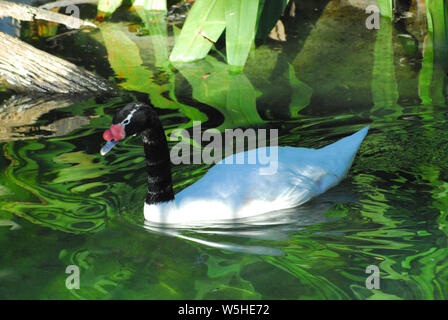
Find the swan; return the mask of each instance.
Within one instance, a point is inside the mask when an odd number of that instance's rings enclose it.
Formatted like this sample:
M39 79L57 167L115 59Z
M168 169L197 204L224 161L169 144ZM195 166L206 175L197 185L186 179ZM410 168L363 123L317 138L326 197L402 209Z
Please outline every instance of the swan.
M227 158L235 160L236 154L231 155L217 163L199 180L175 195L173 191L170 156L168 145L162 125L154 108L144 103L134 102L125 106L115 114L112 126L102 134L107 142L99 153L104 156L121 140L129 136L141 134L145 153L148 177L147 181L148 189L144 206L144 215L146 222L161 224L185 224L246 218L270 212L296 207L323 193L338 184L346 175L360 146L368 131L368 126L353 134L338 141L319 149L270 146L264 152L272 152L272 148L277 148L276 166L277 170L274 174L260 174L263 164L237 164ZM260 152L260 148L244 152Z

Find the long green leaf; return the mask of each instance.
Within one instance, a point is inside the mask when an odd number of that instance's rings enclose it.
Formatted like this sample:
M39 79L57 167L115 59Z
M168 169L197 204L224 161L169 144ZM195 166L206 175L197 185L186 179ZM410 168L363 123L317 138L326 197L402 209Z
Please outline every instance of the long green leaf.
M393 15L393 0L377 0L378 2L378 7L379 5L381 15L390 19L392 19Z
M444 104L445 102L443 81L436 81L439 79L443 79L448 69L448 25L447 21L448 15L448 0L427 0L426 5L427 10L428 26L433 43L434 64L433 75L433 79L431 87L431 96L433 104Z
M232 67L233 71L241 71L247 59L254 40L258 9L259 5L259 0L227 0L226 5L226 48L228 64Z
M433 34L434 47L436 54L438 53L442 54L445 59L447 58L448 46L448 25L447 21L448 15L448 1L444 0L427 0L426 4L427 12L428 27L429 31Z
M175 62L190 62L204 58L208 53L212 46L218 39L222 33L225 27L225 8L226 0L196 0L187 18L170 56L170 61Z

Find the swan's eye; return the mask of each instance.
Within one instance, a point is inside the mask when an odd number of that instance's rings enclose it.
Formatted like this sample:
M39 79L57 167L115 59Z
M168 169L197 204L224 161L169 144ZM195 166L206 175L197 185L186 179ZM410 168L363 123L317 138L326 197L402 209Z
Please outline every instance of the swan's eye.
M125 132L123 126L120 124L116 124L118 125L111 125L110 129L105 131L103 134L103 136L104 140L108 141L113 140L118 141L124 138L125 136Z

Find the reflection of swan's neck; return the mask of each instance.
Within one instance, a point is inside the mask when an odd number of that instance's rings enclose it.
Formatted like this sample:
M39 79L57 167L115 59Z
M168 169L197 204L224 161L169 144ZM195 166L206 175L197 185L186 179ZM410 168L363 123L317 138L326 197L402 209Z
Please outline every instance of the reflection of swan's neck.
M171 167L170 156L168 146L163 128L155 111L151 114L148 128L142 132L142 140L144 145L144 149L147 167L147 172L148 176L147 181L148 187L148 191L145 202L148 204L154 204L168 201L174 199L174 194L172 186Z

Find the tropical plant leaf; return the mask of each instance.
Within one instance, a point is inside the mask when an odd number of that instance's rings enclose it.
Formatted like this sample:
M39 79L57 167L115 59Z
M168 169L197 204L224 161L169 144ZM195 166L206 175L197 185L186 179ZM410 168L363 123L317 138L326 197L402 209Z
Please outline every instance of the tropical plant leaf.
M230 66L232 71L241 71L246 61L253 43L257 19L257 15L259 4L259 0L227 0L226 5L226 45L227 61Z
M379 5L381 15L390 19L392 19L393 15L393 0L377 0L378 2L378 7Z
M206 56L226 27L226 44L227 60L232 72L241 72L254 42L255 34L263 40L275 25L289 0L196 0L183 27L170 56L170 62L189 62L202 59Z
M202 59L207 55L212 46L218 39L222 33L225 27L225 10L226 0L196 0L187 18L170 56L170 61L175 62L189 62Z
M427 0L426 3L427 13L428 29L433 36L433 46L435 50L436 58L438 61L443 63L448 58L448 25L446 20L448 16L448 5L446 0L439 0L435 1Z

